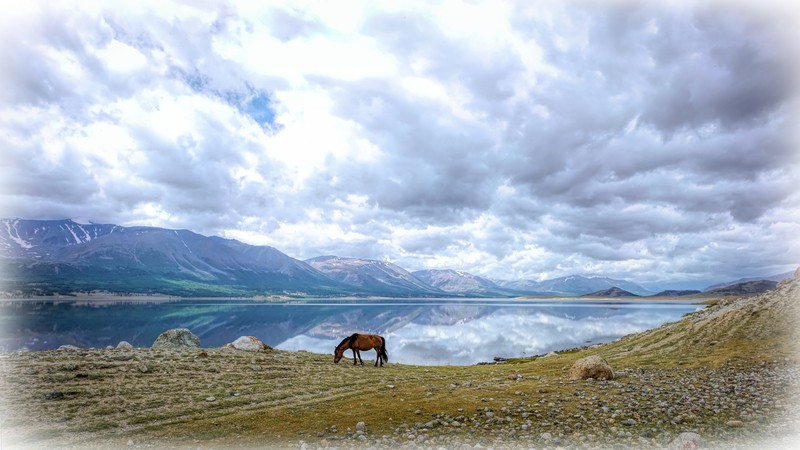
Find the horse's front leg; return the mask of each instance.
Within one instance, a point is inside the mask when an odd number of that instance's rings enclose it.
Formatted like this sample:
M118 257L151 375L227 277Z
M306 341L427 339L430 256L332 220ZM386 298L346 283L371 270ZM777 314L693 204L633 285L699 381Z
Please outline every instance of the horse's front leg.
M354 362L353 365L357 365L357 362L356 357L357 351L356 349L352 349Z

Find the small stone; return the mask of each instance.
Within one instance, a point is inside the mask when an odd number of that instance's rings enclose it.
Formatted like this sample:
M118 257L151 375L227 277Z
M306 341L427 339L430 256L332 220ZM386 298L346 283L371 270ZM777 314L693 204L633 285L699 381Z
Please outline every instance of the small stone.
M47 400L51 400L60 399L64 398L64 393L60 391L53 391L45 394L44 393L44 398Z
M146 373L149 372L149 367L143 363L139 362L141 363L137 363L136 366L135 366L138 371L142 373Z
M134 445L134 441L132 440L128 440L127 442L127 446L130 447L132 447Z
M357 433L359 431L363 433L365 431L366 427L366 426L365 422L361 421L356 424L356 429Z
M737 428L742 427L744 426L744 422L740 420L730 420L725 423L726 426L731 427Z
M215 402L216 400L216 398L212 396L210 396L205 399L206 402Z

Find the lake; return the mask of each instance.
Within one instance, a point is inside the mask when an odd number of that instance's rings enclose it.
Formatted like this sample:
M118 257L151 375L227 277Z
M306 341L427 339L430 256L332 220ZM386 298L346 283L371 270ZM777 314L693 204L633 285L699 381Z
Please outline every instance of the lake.
M657 327L703 307L691 301L538 299L533 300L485 299L474 300L460 299L303 300L274 303L248 300L191 299L122 301L121 300L0 300L0 351L52 349L67 344L83 347L104 347L125 340L136 346L149 347L160 333L171 328L188 328L199 337L203 347L219 347L244 335L256 336L272 347L332 354L334 346L352 332L370 332L385 335L391 362L436 365L466 365L491 360L495 357L523 357L613 340L625 335ZM374 360L375 352L362 352L362 358Z

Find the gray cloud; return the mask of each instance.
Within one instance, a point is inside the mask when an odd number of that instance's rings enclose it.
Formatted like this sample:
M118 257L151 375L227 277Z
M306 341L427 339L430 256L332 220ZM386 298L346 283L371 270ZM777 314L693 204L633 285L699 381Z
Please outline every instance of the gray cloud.
M451 24L443 7L407 5L390 12L378 7L341 16L283 4L252 12L223 2L217 5L138 7L129 10L50 8L4 21L0 46L0 138L4 160L0 198L3 215L37 218L70 217L109 222L177 227L271 245L302 259L325 253L390 260L411 269L448 266L498 278L601 274L656 283L693 282L787 270L798 262L798 157L792 125L797 122L796 63L798 45L791 16L736 4L576 3L567 8L546 3L498 5L489 12L511 11L507 16Z

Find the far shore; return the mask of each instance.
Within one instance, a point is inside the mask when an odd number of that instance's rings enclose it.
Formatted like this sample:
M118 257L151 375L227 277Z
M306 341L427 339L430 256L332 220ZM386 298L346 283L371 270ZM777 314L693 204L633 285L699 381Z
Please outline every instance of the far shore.
M76 293L45 295L16 295L8 293L0 293L0 302L7 301L79 301L84 300L114 302L148 302L194 300L240 301L270 302L311 301L325 300L340 301L405 300L448 300L471 301L501 300L508 301L548 300L565 301L649 301L653 300L662 301L681 301L707 303L718 301L729 296L710 296L706 295L672 296L593 297L587 296L531 296L509 297L466 297L458 296L434 297L399 297L367 296L363 297L349 296L334 297L314 296L301 297L291 296L181 296L162 294L119 294L104 292L106 293Z

